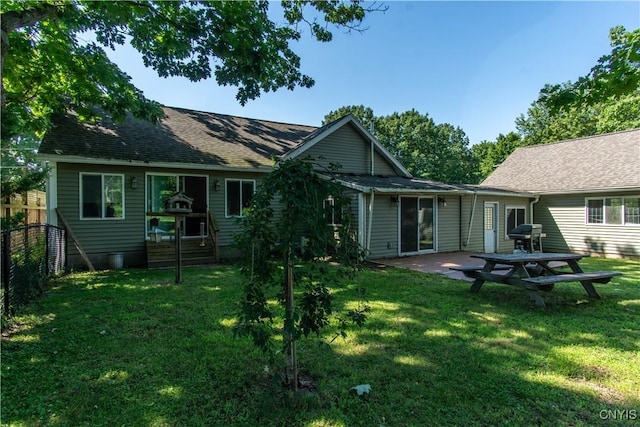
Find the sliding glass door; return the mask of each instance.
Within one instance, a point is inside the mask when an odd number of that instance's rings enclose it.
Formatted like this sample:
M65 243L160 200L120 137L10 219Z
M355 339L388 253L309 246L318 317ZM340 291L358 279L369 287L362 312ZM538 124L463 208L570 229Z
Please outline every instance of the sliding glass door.
M432 251L435 249L434 235L434 199L430 197L400 197L400 248L402 254L418 253Z
M202 176L159 174L148 174L146 181L146 233L153 231L156 226L165 237L175 234L175 222L174 217L164 215L164 200L178 191L182 191L186 195L193 199L192 214L183 219L183 225L182 229L185 236L200 236L200 223L204 221L206 234L207 211L208 207L207 176Z

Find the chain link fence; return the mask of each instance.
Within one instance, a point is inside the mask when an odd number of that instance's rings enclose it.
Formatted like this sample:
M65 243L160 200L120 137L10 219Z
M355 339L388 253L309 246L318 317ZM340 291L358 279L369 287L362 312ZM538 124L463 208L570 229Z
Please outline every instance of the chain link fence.
M2 241L0 249L0 258L2 262L1 275L2 288L0 302L1 313L8 316L12 315L16 308L27 304L42 293L44 285L51 276L60 274L65 271L67 246L65 229L47 224L34 224L2 232Z

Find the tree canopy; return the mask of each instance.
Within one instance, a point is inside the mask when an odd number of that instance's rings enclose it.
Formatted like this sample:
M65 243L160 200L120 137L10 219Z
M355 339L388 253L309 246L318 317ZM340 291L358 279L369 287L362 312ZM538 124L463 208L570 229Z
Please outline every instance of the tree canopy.
M481 177L486 177L493 172L496 166L503 162L516 148L520 146L522 142L520 135L514 132L511 132L506 135L499 134L495 142L484 141L472 146L472 151L474 156L478 161L478 171Z
M1 54L0 71L2 78L0 88L3 154L15 151L16 138L41 137L49 126L51 114L73 108L85 121L107 112L114 121L122 120L128 112L138 118L155 121L161 117L161 105L145 97L132 82L130 77L108 58L104 50L128 43L140 52L145 65L156 70L160 77L183 76L192 81L214 78L218 84L238 87L236 97L242 105L265 92L314 86L314 78L301 72L301 59L290 46L306 33L320 42L330 42L334 29L362 31L363 20L368 12L386 9L372 2L366 6L360 1L336 1L288 0L282 2L282 19L277 22L268 14L271 3L267 1L177 1L146 0L128 1L56 0L5 0L0 2ZM95 34L95 41L91 41L90 33Z
M576 82L569 82L562 84L548 84L541 90L538 101L554 112L560 109L583 105L594 105L601 104L613 98L619 98L637 93L640 86L640 28L630 32L620 25L610 29L609 37L612 50L610 54L602 56L586 76L578 78Z
M360 2L289 0L282 2L283 23L275 23L268 15L270 2L172 1L141 0L133 2L99 2L84 0L15 1L5 0L0 5L2 37L2 101L3 125L15 125L7 129L22 129L30 122L33 129L41 131L46 128L47 113L67 108L70 103L77 109L100 106L117 120L129 112L140 118L156 120L160 113L159 106L136 89L129 77L107 58L105 50L128 42L139 51L146 66L153 68L161 77L184 76L193 82L214 77L218 84L237 86L237 100L242 104L267 92L282 88L311 87L314 83L313 78L300 72L300 58L289 45L302 37L304 27L318 41L327 42L332 40L331 27L359 31L366 13L382 9L374 4L367 8ZM90 31L95 33L96 42L83 40L82 34Z

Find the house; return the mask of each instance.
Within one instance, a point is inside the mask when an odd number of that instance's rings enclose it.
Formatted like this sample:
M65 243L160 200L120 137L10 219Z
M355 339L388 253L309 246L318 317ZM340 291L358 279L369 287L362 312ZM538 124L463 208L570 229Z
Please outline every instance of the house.
M115 124L108 119L82 124L73 113L57 116L39 148L39 156L51 169L47 185L48 217L53 224L62 221L72 230L80 248L96 267L105 267L112 253L122 254L125 266L150 266L171 262L171 246L176 218L165 213L163 201L179 190L193 199L190 213L180 218L184 237L183 248L195 262L205 262L213 256L233 256L233 236L238 230L238 221L262 178L280 161L293 158L312 158L319 169L333 162L342 165L338 178L351 197L359 241L371 258L392 257L423 253L468 250L482 252L505 252L513 249L513 244L506 235L507 231L529 218L535 195L527 192L483 186L451 185L415 178L355 117L348 115L321 127L288 124L168 107L164 107L164 118L156 125L129 117L124 123ZM84 254L71 246L69 256L71 265L80 265ZM214 235L219 236L215 242L209 242ZM219 251L212 255L213 246Z
M626 131L516 149L481 185L528 192L536 195L533 211L535 222L542 224L547 236L544 241L545 250L556 252L578 252L615 257L640 257L640 129Z

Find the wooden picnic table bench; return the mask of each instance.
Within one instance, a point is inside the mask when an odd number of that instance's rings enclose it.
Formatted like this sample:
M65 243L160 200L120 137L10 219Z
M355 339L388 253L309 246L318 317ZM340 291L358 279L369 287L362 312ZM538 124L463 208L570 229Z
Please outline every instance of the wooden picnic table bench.
M464 272L465 276L475 279L469 291L478 292L486 280L513 286L526 290L536 305L545 307L544 301L538 291L551 291L556 283L577 281L581 283L590 298L601 298L592 283L608 283L613 277L621 275L621 273L612 271L584 272L577 262L586 256L581 254L531 253L514 254L488 254L472 255L472 257L483 259L485 262L484 266L462 266L450 267L451 270ZM572 272L560 271L557 267L568 266Z
M479 271L483 269L483 266L455 266L453 267L449 267L450 271L451 270L459 271L464 273L466 272L470 272ZM496 265L493 270L509 270L512 266L504 265Z
M524 278L523 280L527 282L544 285L547 284L553 284L561 282L584 281L589 281L597 283L607 283L614 277L622 274L619 272L607 272L603 271L601 272L573 273L569 273L549 276L542 276L530 278Z

